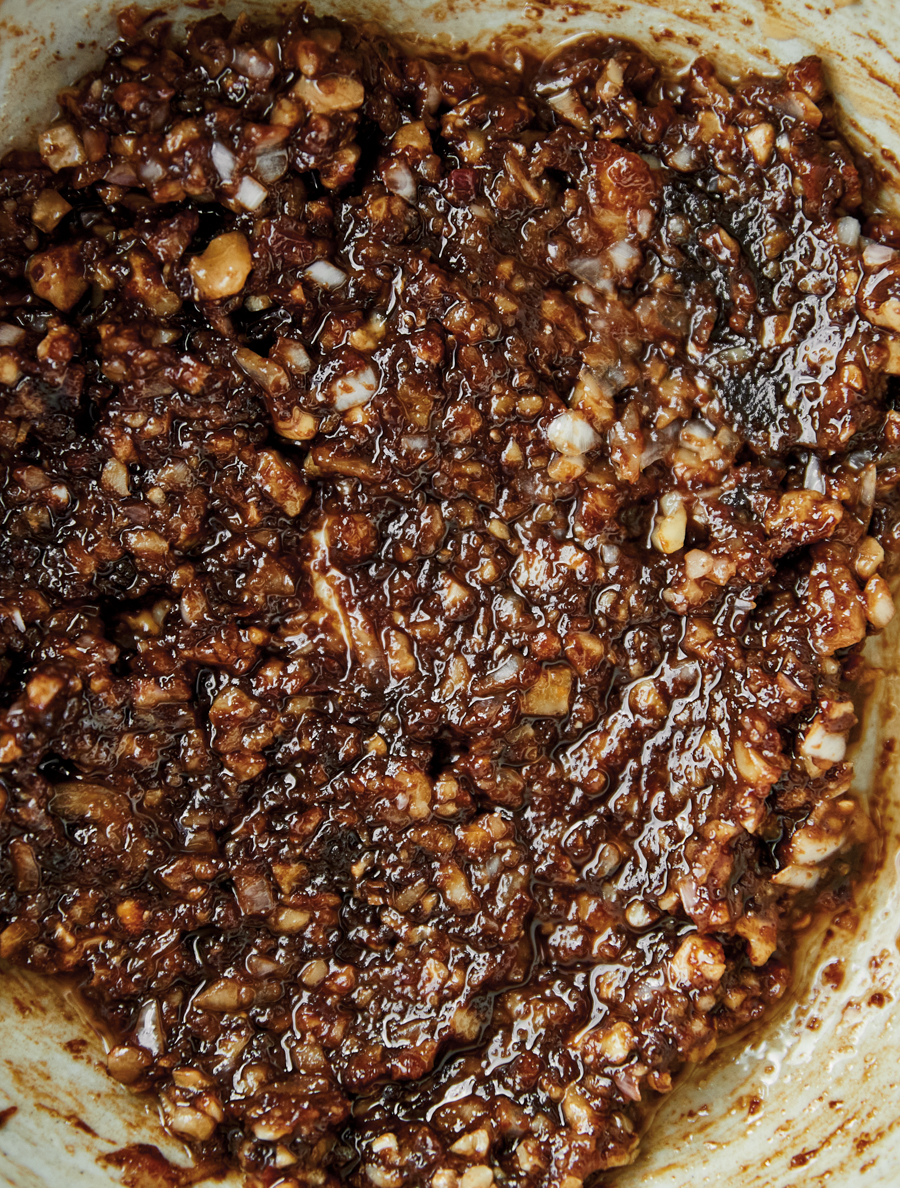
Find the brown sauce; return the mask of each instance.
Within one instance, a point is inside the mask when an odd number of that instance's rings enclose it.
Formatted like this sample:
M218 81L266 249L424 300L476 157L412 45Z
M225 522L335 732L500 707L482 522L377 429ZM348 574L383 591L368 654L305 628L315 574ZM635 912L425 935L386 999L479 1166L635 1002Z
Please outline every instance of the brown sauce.
M795 923L826 895L830 911L849 904L852 865L871 828L852 795L845 740L856 722L848 684L860 643L894 614L881 566L896 543L900 273L897 229L866 217L871 172L836 135L818 61L804 58L781 80L750 78L729 89L702 59L677 81L630 43L591 38L515 70L486 56L418 58L380 34L296 15L276 30L211 17L180 44L130 11L104 64L61 94L61 121L0 165L0 956L75 977L112 1035L111 1075L159 1097L165 1121L208 1168L231 1164L289 1188L350 1181L364 1188L577 1187L588 1177L633 1159L642 1122L678 1073L785 996Z

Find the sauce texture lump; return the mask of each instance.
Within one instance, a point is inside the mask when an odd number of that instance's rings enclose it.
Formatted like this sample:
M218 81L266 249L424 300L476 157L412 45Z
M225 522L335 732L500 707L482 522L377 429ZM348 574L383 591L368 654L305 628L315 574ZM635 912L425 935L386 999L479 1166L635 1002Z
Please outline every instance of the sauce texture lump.
M881 566L895 541L900 421L890 398L900 358L900 230L866 212L873 179L838 136L818 60L727 88L703 59L676 81L631 43L586 39L547 59L417 55L377 31L318 21L301 10L276 29L207 18L181 42L129 12L103 66L60 94L61 119L0 166L0 773L0 957L75 977L116 1039L107 1059L113 1078L158 1096L166 1125L203 1158L291 1188L362 1188L569 1188L634 1158L643 1120L678 1072L786 994L793 937L815 903L843 903L868 828L845 757L859 644L894 614Z

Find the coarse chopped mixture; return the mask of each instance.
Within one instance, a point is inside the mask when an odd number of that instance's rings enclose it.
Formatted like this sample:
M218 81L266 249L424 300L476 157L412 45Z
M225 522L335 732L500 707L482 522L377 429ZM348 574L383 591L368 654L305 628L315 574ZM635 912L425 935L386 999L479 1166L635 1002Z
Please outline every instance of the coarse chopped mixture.
M129 13L104 65L61 94L62 119L0 166L0 364L2 696L0 719L0 957L75 976L115 1038L108 1069L123 1084L157 1093L167 1125L210 1165L238 1165L260 1184L373 1188L568 1188L634 1158L642 1120L685 1063L700 1060L787 991L793 935L815 902L846 903L854 858L870 827L852 795L845 745L856 718L847 691L860 642L894 614L880 566L897 537L900 423L890 397L900 355L900 231L870 210L872 175L837 136L819 61L726 88L705 60L677 79L628 42L588 38L541 62L524 54L423 56L374 30L318 21L300 9L277 30L207 18L181 43Z

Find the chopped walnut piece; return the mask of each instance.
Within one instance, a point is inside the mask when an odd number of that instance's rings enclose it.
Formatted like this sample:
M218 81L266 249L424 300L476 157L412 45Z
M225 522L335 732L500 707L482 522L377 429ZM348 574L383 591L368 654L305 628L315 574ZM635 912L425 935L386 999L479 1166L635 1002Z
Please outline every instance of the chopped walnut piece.
M215 237L202 254L192 258L189 267L198 298L205 300L218 300L235 295L242 290L253 267L252 256L245 236L239 232L230 232Z
M57 246L35 254L28 261L26 271L29 282L36 296L51 303L57 310L66 311L72 309L88 289L81 256L81 244L76 242Z

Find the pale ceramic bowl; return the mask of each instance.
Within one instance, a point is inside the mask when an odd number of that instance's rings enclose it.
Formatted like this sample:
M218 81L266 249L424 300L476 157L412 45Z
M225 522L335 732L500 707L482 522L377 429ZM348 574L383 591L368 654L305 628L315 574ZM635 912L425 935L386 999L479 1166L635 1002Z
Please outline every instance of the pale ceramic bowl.
M616 1188L700 1188L705 1185L777 1188L838 1184L845 1188L895 1188L900 1182L900 953L900 758L890 747L900 716L900 624L869 645L869 660L880 670L857 752L857 783L879 826L869 879L859 893L856 927L824 919L803 946L794 994L781 1016L720 1053L677 1089L661 1107L637 1164L609 1176ZM624 35L676 63L707 53L727 75L753 68L771 72L810 52L822 55L845 117L845 130L881 164L885 178L884 204L900 210L900 61L887 47L900 44L900 8L895 0L697 0L625 4L610 0L579 0L546 8L516 0L446 0L428 7L412 0L374 0L364 15L398 31L483 46L496 34L546 49L589 30ZM133 1142L153 1143L178 1165L188 1163L184 1149L162 1132L153 1102L132 1095L105 1075L102 1045L65 987L8 969L0 980L0 1108L19 1107L0 1132L0 1181L18 1188L57 1188L64 1176L88 1188L104 1188L120 1178L97 1158ZM0 0L0 142L23 142L53 116L55 90L97 61L114 31L114 0ZM358 21L361 13L351 0L319 0L318 7ZM187 20L205 15L198 7L162 0L160 6ZM273 7L263 0L223 5L230 14Z

